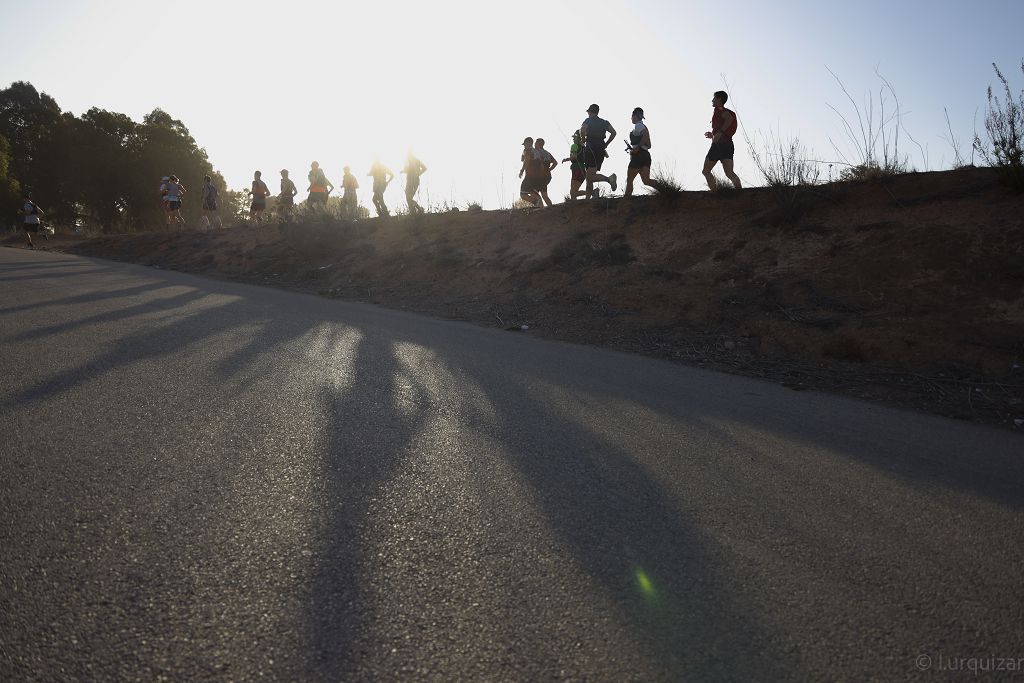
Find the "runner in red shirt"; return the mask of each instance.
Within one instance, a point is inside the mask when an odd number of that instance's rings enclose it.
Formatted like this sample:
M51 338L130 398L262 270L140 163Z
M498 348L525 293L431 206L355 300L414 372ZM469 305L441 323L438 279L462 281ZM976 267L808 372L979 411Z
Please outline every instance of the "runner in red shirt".
M717 190L717 183L711 171L720 160L726 176L733 184L736 189L740 189L742 185L740 180L733 170L734 146L732 139L737 130L737 118L734 112L724 106L728 98L726 91L715 91L713 98L714 114L711 122L712 130L705 133L705 137L711 139L712 143L705 160L703 172L709 187L713 191Z

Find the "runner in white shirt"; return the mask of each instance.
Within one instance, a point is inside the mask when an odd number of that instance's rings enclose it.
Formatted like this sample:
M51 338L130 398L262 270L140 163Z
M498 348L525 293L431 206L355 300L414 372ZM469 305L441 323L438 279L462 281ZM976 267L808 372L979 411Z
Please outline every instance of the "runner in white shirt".
M41 216L44 212L32 201L30 197L26 194L23 201L23 208L18 212L24 216L23 227L26 236L28 247L34 249L34 244L32 238L32 232L37 233L41 231ZM48 240L48 236L44 230L43 233L44 239Z
M168 223L168 227L178 223L184 225L185 222L180 213L182 199L186 191L185 187L181 185L177 177L173 174L169 176L169 180L165 185L165 194L164 198Z

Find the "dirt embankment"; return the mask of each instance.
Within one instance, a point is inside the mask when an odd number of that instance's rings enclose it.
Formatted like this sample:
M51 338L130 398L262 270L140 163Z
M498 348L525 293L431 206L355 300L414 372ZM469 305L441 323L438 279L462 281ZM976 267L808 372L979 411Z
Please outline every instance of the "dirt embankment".
M884 184L835 184L789 197L768 189L684 194L671 201L659 196L579 202L536 211L462 212L351 223L240 226L221 232L155 233L88 240L68 248L78 253L294 288L517 330L526 325L532 334L647 353L775 380L796 388L825 388L962 417L1024 427L1024 197L1003 188L988 169L905 175Z

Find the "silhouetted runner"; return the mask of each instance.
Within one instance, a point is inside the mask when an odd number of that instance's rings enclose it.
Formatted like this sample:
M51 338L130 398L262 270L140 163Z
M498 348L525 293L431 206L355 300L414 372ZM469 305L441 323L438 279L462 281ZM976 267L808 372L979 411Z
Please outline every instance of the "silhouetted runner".
M18 212L24 216L23 223L23 228L27 241L28 247L34 249L34 244L32 238L32 233L38 233L42 230L41 223L41 217L44 213L42 209L35 204L26 192L23 199L23 207ZM42 231L44 239L48 241L48 236L46 232Z
M251 189L249 193L252 197L250 209L250 218L260 221L263 213L266 209L267 202L267 198L271 193L266 183L261 180L261 171L255 171Z
M535 207L542 202L539 192L541 181L541 160L534 147L534 141L532 137L526 137L522 143L523 149L521 156L521 166L518 176L522 180L520 190L520 198Z
M537 191L544 202L548 207L552 206L552 202L548 194L548 187L552 179L552 170L559 164L550 152L545 149L545 142L543 138L538 138L535 142L535 152L540 164L540 173L537 185Z
M391 181L395 178L392 171L376 158L368 174L373 178L373 195L372 200L378 215L382 217L389 216L389 212L384 200L383 195Z
M223 228L223 224L219 215L219 210L218 191L212 180L211 176L205 174L202 189L202 213L201 226L205 228L209 227L216 223L217 227Z
M586 172L582 158L583 150L581 142L582 138L580 133L577 129L573 134L568 158L563 159L563 163L570 163L571 173L571 179L570 192L568 198L575 201L579 196L584 196L585 192L580 189L586 178Z
M420 176L427 171L427 167L417 158L410 151L407 156L406 164L402 172L406 174L407 178L406 183L406 195L409 213L424 213L423 209L414 199L420 183Z
M600 109L598 104L591 104L588 108L588 118L580 125L580 132L584 142L583 159L587 174L586 181L586 195L589 199L594 196L594 182L608 182L613 193L617 188L617 178L615 174L608 176L601 175L599 172L607 155L606 148L616 136L616 132L610 122L598 116ZM611 135L605 140L606 133Z
M652 160L650 153L651 143L649 131L643 120L645 116L642 108L638 107L633 110L631 118L635 128L629 133L629 148L630 160L628 165L626 186L624 195L628 197L632 195L634 179L639 174L643 183L650 187L654 187L650 180L650 171Z
M280 193L278 197L277 204L278 209L284 213L289 212L294 206L294 198L298 192L296 185L289 177L289 171L283 168L280 172L281 177L280 186Z
M715 165L720 161L726 176L733 184L736 189L740 189L742 185L740 180L734 172L734 149L733 136L737 130L738 122L735 113L724 106L728 99L726 91L716 91L713 96L714 113L711 122L712 130L705 133L705 137L711 139L712 143L706 157L703 172L709 187L713 191L717 190L717 183L712 172Z
M329 193L333 191L334 187L316 161L311 163L311 169L308 175L309 182L309 186L308 190L309 194L307 201L310 205L326 206Z
M358 205L357 192L359 185L358 181L355 176L351 173L349 165L343 168L343 183L342 181L343 193L342 201L343 213L349 218L356 218Z

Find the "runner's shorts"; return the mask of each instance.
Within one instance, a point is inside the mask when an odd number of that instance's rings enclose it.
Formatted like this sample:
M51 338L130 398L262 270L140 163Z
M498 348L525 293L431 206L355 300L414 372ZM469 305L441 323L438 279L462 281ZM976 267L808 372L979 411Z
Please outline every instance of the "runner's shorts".
M266 201L254 201L251 203L250 210L251 212L255 212L264 211L266 208Z
M211 198L203 200L203 209L209 211L216 211L218 208L216 200Z
M637 169L650 167L652 163L651 155L648 150L642 150L632 155L631 154L628 168Z
M179 210L181 207L181 201L166 201L167 212L173 212Z
M25 232L39 232L42 226L38 223L24 223L23 228Z
M527 175L522 179L520 190L521 194L531 194L532 192L539 191L542 189L546 189L546 185L542 183L543 178Z
M289 195L280 195L277 202L279 206L285 206L289 207L294 206L294 200L293 196Z
M605 149L602 145L601 147L587 145L583 151L582 156L584 164L587 169L592 168L600 170L605 159Z
M575 164L572 167L572 174L571 178L573 183L579 183L583 182L586 178L586 173L585 169Z
M729 139L716 143L712 143L707 155L706 160L711 161L734 160L734 145L733 140Z

